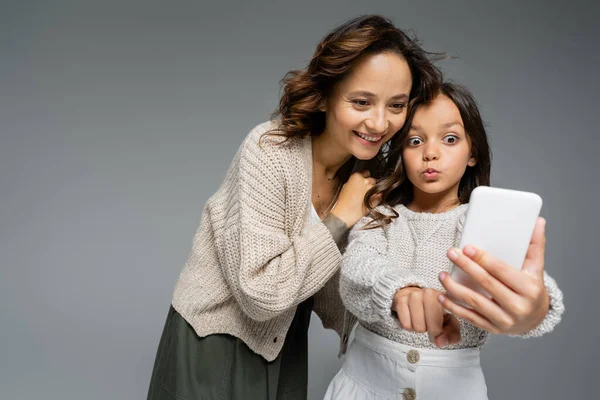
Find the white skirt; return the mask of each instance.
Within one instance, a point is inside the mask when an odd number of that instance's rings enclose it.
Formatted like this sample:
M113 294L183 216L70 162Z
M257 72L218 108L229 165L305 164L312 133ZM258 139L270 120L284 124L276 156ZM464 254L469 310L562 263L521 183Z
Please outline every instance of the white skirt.
M487 400L487 389L480 363L480 349L476 348L453 350L423 349L415 348L389 340L371 332L359 325L356 329L354 341L349 346L342 368L332 380L325 395L324 400L373 400L394 399L411 400L415 399L472 400Z

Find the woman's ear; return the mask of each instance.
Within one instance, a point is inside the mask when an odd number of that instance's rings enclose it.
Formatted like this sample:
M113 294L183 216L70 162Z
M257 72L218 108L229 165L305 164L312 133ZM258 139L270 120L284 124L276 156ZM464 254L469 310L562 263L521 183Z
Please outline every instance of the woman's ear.
M475 158L473 157L471 157L468 161L467 165L471 167L475 166L476 164L477 163Z
M327 97L323 96L319 96L319 103L318 110L321 112L326 112L327 106L326 108L327 102Z

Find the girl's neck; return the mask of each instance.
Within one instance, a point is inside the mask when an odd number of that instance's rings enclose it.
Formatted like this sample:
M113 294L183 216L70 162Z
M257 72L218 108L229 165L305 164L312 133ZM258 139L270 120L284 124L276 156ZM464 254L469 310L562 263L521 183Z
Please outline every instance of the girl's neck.
M328 178L333 178L339 169L341 167L351 158L351 154L349 153L332 140L325 133L319 136L312 137L312 153L314 165L317 170L316 173L323 174Z
M431 194L422 192L415 188L413 200L406 206L411 211L423 213L441 213L452 210L460 204L458 197L458 188L439 193Z

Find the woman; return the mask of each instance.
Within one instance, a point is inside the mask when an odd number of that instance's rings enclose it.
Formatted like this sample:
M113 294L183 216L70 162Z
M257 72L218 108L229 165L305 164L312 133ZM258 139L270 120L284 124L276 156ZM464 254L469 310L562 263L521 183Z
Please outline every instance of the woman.
M338 26L322 40L306 70L289 72L284 79L284 92L274 119L253 129L240 147L220 188L207 202L189 257L179 277L157 354L147 399L305 399L307 388L307 332L311 310L316 311L326 328L336 329L345 345L353 320L344 310L338 292L338 271L347 231L379 201L368 193L376 178L395 166L398 155L385 151L385 146L403 126L410 101L416 98L431 99L441 81L441 73L428 60L427 53L386 19L378 16L363 16ZM356 160L369 161L367 170L357 172Z

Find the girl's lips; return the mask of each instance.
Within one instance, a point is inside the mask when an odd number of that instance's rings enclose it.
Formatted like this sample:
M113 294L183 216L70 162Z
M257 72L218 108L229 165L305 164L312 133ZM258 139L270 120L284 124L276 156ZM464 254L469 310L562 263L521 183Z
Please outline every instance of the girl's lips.
M437 170L433 169L429 168L431 169L428 169L423 172L423 176L428 180L432 180L438 177L440 173Z

